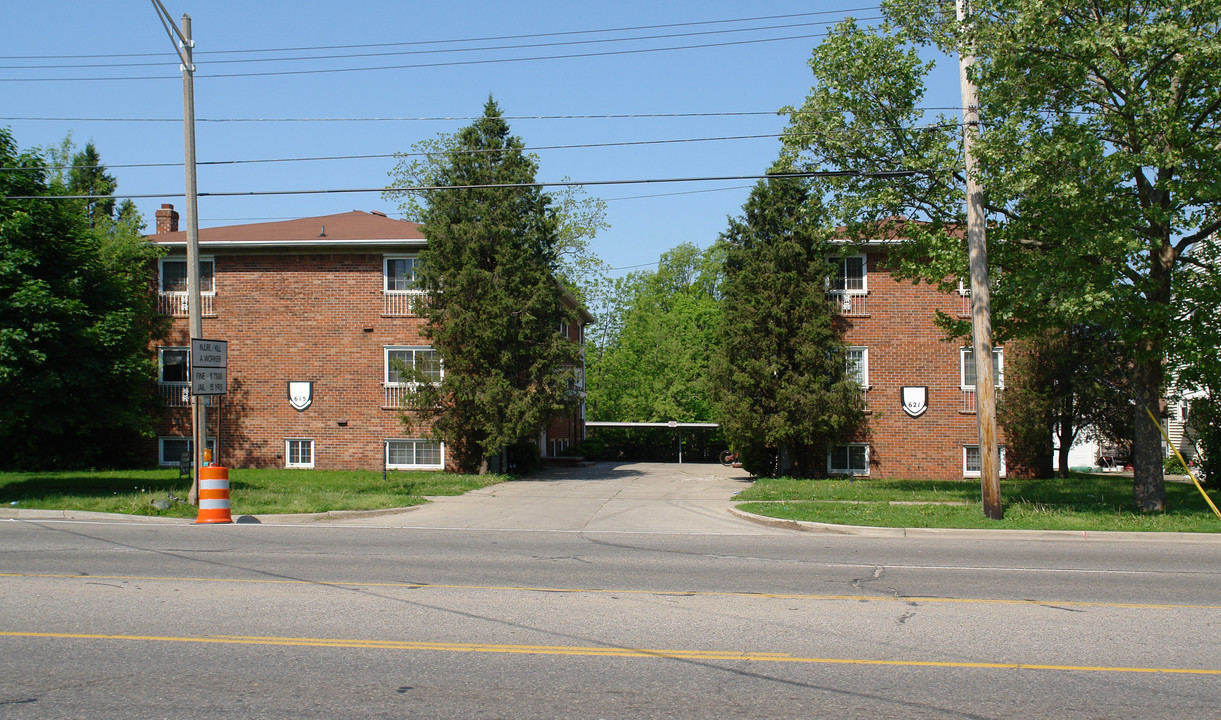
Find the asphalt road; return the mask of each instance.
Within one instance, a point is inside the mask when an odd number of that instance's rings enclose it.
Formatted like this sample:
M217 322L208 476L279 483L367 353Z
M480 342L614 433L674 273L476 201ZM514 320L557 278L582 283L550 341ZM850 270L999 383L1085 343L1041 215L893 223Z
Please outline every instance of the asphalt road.
M885 536L814 533L762 526L731 516L726 507L742 480L713 467L641 466L560 472L401 514L336 518L255 518L225 526L24 517L0 520L0 718L367 718L875 717L892 718L1214 718L1221 702L1221 542L1207 538L955 533Z

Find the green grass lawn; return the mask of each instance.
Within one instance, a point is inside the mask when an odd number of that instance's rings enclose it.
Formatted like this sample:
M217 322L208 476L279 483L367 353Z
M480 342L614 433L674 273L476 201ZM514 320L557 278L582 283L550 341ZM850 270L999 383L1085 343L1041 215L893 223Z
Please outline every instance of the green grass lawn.
M742 510L770 517L837 524L918 528L972 528L1100 531L1221 532L1221 523L1192 484L1167 483L1167 512L1158 514L1140 514L1132 498L1131 477L1104 476L1074 473L1068 478L1001 480L1005 519L997 522L984 518L980 501L980 484L976 481L923 481L867 479L760 479L749 489L736 496Z
M381 471L357 471L233 469L229 472L232 515L327 512L337 510L372 510L412 506L426 502L426 496L457 495L509 479L502 475L476 476L434 472L389 471L384 481ZM0 507L32 509L76 510L174 517L196 517L197 509L185 503L190 484L189 479L180 479L176 469L0 473ZM167 500L171 494L183 500L159 511L150 504L155 500Z

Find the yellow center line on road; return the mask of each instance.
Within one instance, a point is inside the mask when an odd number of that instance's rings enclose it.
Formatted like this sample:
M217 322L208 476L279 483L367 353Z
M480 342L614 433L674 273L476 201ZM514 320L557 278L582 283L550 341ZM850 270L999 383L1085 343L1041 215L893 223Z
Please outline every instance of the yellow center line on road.
M1221 676L1221 669L1148 667L1090 666L1029 663L932 661L802 657L786 653L743 651L691 650L582 646L516 645L478 643L423 642L361 639L240 636L168 636L0 631L0 637L51 639L120 641L304 647L480 653L628 658L643 658L712 661L717 660L835 665L967 669L1038 670L1101 673L1135 673Z
M101 580L144 582L172 582L326 586L340 588L385 588L449 590L570 594L601 594L682 597L729 597L747 599L768 599L860 602L864 601L914 603L1003 605L1131 609L1178 610L1221 610L1221 605L1199 605L1015 599L959 598L891 595L887 596L785 593L715 592L671 590L658 590L466 585L395 582L358 582L263 578L220 578L25 573L0 573L0 578L60 579L94 581Z

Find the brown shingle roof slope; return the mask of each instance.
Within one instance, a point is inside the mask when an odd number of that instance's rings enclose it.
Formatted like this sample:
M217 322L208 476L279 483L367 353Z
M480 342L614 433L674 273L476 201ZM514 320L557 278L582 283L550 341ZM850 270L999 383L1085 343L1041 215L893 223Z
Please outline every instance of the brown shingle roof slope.
M282 221L236 225L199 229L200 242L223 242L230 241L273 242L317 240L383 240L424 239L417 223L389 218L383 214L375 212L352 211L343 213ZM152 234L147 237L152 243L186 242L186 232L181 230L177 232Z

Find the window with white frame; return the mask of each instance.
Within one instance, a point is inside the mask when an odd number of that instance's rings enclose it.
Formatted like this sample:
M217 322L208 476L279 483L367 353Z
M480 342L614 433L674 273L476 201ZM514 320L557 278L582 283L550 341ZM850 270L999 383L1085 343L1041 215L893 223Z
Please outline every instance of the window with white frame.
M385 355L385 368L384 381L387 386L402 386L411 384L410 380L401 373L399 363L405 369L413 368L423 374L427 381L437 383L441 381L443 374L441 357L437 351L427 346L416 347L412 346L389 346L384 349Z
M868 347L847 347L845 353L846 377L854 381L863 388L869 388L868 353Z
M974 390L976 383L976 375L974 353L971 348L960 348L960 376L961 388L965 390ZM1003 375L1003 348L998 347L993 349L993 367L994 385L998 388L1004 388Z
M978 445L963 445L963 473L964 477L979 477L981 474L981 465L982 463L980 449ZM999 476L1003 477L1006 475L1005 450L1005 445L999 445Z
M184 454L190 455L193 442L191 438L167 436L158 438L158 463L162 466L175 466L179 464ZM207 446L213 453L213 457L216 458L216 437L210 437L207 441Z
M166 346L158 349L158 381L162 384L187 384L189 380L189 347L176 347Z
M403 255L401 256L385 256L384 261L384 290L388 292L420 292L416 279L416 271L419 266L418 255Z
M857 256L835 257L828 258L833 268L829 280L829 291L838 294L863 294L867 292L867 260L865 255L855 255Z
M847 474L860 475L869 473L869 446L865 443L849 443L830 447L828 451L827 468L829 474Z
M159 261L160 269L159 292L163 294L188 293L188 267L185 259L168 259L164 258ZM200 271L200 285L201 293L214 293L214 259L201 257L199 261Z
M414 439L392 439L386 441L386 465L392 469L444 469L444 444L426 440Z
M285 440L285 468L314 468L314 443L313 439L291 438Z

